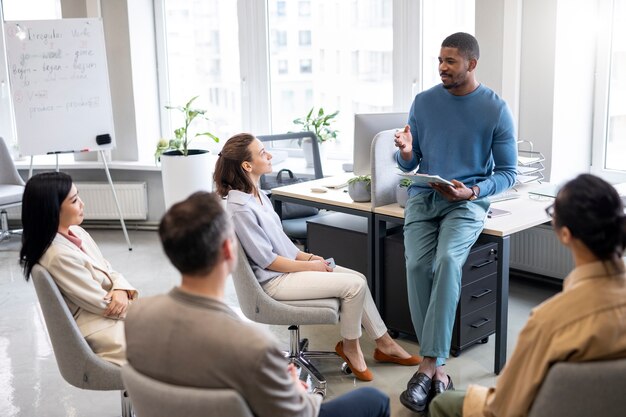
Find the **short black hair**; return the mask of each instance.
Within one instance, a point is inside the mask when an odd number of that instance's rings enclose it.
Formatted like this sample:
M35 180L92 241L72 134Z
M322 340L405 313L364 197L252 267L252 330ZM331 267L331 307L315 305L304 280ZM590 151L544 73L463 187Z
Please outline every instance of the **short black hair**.
M475 37L470 34L462 32L458 32L451 35L444 39L442 43L441 47L446 47L457 48L460 54L464 56L467 60L474 59L478 60L480 55L479 45Z
M222 205L222 201L215 193L201 192L196 192L185 200L174 205L167 211L161 220L159 227L159 235L164 251L174 266L183 274L194 276L204 275L211 272L219 261L224 240L235 237L231 221Z

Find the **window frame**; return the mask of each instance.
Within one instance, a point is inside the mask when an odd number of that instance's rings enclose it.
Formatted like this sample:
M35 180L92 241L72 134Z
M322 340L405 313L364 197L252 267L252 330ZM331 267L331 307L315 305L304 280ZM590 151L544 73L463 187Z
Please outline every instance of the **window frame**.
M241 81L242 85L242 131L250 131L257 135L273 133L271 123L271 102L269 44L271 37L269 30L268 1L237 0L238 15ZM421 90L421 54L416 52L416 48L421 51L421 35L419 22L422 16L421 1L405 0L392 0L392 19L394 30L393 38L394 46L392 55L393 103L393 111L408 111L415 92ZM169 84L167 78L167 47L165 38L166 28L164 0L157 0L155 4L156 40L158 71L159 104L162 135L172 130L168 115L163 112L163 106L169 103ZM258 36L261 32L265 36Z
M594 111L592 141L592 161L590 169L591 173L599 176L612 183L619 183L626 182L626 171L613 170L605 168L607 145L609 101L611 66L612 36L614 20L612 16L614 4L614 0L600 0L599 5L599 16L597 28L598 32L596 55L596 79L594 97Z

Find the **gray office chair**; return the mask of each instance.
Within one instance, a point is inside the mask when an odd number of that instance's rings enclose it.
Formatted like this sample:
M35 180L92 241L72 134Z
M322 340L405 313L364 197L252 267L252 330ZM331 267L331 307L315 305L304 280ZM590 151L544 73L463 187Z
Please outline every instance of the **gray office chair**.
M584 417L600 415L604 417L623 417L626 409L626 397L623 392L626 385L626 358L617 360L597 361L579 363L567 362L558 363L552 366L547 375L530 410L528 417L551 417L555 416Z
M371 145L371 168L372 172L371 195L372 207L377 207L397 202L395 191L402 177L395 174L402 172L396 166L394 156L397 149L394 145L394 139L395 129L379 132L374 138Z
M246 402L237 391L229 389L214 389L178 386L159 381L145 375L134 369L129 363L122 367L121 374L133 405L135 417L172 417L176 416L195 417L254 417Z
M120 367L102 359L94 353L80 332L76 323L65 302L59 289L48 271L39 265L34 265L31 275L42 311L59 370L63 378L70 384L78 388L90 390L121 390L122 417L132 417L132 407L122 381Z
M238 255L237 264L232 274L236 292L242 312L251 320L256 322L274 325L289 325L290 337L290 343L289 350L285 355L288 360L307 371L314 385L313 392L323 395L326 393L326 381L324 377L310 361L310 359L325 358L340 358L335 352L308 351L308 340L300 338L299 326L309 324L338 324L340 303L338 298L319 299L290 301L279 301L275 300L265 293L255 276L241 245L237 241L238 247ZM344 372L349 370L343 365Z
M261 135L256 137L263 142L289 141L306 139L307 138L311 140L313 156L313 162L314 174L304 174L295 172L299 179L310 180L323 178L323 172L322 165L317 137L313 132L296 132L292 133L269 135ZM304 246L307 251L307 221L312 220L324 215L323 213L319 213L289 218L282 217L282 221L283 231L291 240ZM264 187L266 176L261 177L261 186L266 191L271 193L271 189ZM291 205L293 210L297 211L296 204L290 203L286 203ZM283 208L287 205L283 203ZM284 210L283 214L288 211ZM310 210L310 207L305 208ZM277 175L275 173L270 175Z
M0 232L0 241L7 239L13 234L18 234L22 230L10 230L8 226L8 215L5 209L21 205L22 197L24 189L24 182L20 176L12 160L9 150L1 136L0 138L0 223L1 227Z

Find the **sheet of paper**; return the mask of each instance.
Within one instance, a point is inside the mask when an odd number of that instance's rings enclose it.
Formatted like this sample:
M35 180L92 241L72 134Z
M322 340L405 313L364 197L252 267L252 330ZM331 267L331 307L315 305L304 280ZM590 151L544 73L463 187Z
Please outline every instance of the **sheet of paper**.
M397 173L401 176L410 179L413 183L418 185L427 186L431 183L438 183L453 186L453 183L447 180L442 178L438 175L433 175L413 173Z

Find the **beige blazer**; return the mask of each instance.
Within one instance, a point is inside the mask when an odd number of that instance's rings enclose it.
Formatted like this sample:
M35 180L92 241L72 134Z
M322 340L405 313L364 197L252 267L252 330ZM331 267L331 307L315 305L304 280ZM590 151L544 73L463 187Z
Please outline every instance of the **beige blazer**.
M82 240L83 251L58 232L51 245L38 262L49 271L59 288L82 334L96 354L106 360L120 365L125 363L125 349L124 326L122 319L103 317L107 304L104 298L111 289L120 289L129 291L132 299L136 299L138 294L134 287L119 273L113 270L110 264L103 256L95 242L85 230L78 226L73 226L69 229Z

